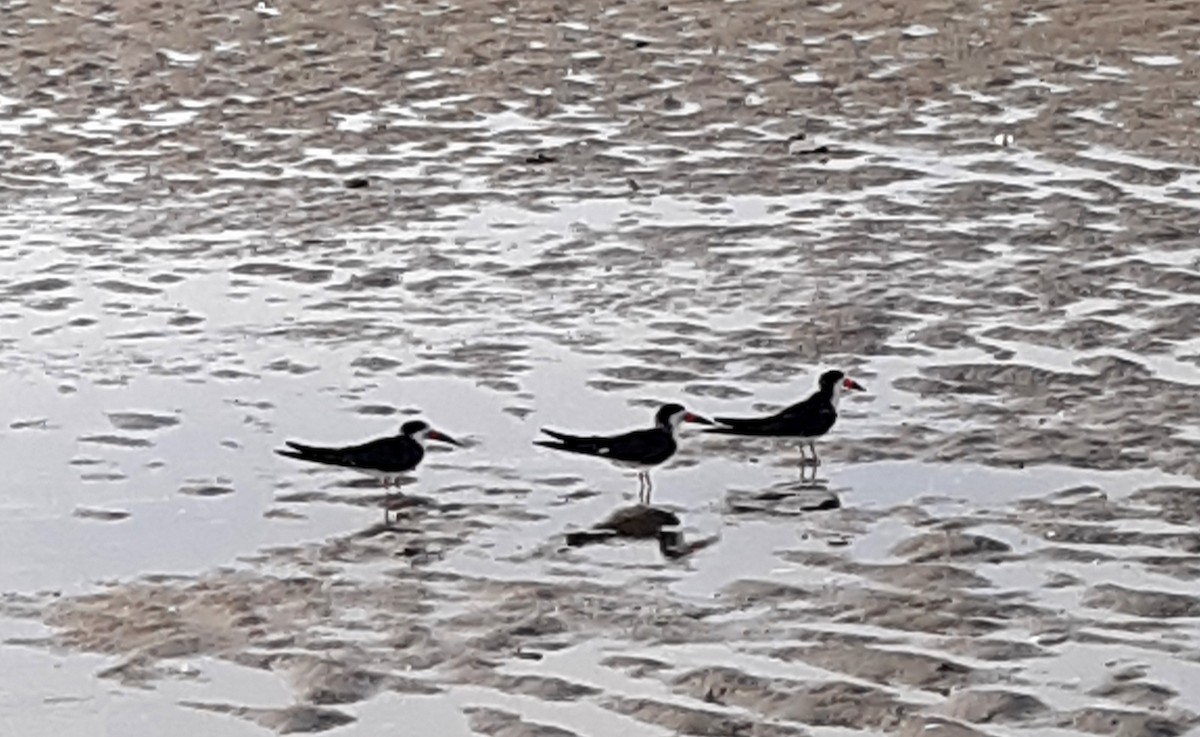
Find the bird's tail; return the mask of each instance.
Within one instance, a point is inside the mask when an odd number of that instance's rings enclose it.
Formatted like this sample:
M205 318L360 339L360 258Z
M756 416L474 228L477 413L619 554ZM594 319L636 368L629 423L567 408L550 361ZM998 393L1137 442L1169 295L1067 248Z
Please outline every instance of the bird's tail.
M558 449L587 453L597 453L602 444L597 438L573 435L552 430L542 427L542 432L555 439L555 441L535 441L535 444Z
M541 440L534 441L535 445L557 450L588 455L597 455L601 453L601 446L593 440L549 431L543 431L558 439L553 441Z
M560 432L546 428L542 428L541 432L565 444L579 444L586 439L585 438Z
M761 419L751 418L714 417L715 421L720 424L716 427L706 428L704 432L719 434L750 435L762 431L763 423Z
M291 441L284 441L289 448L276 450L276 453L282 456L308 461L321 462L326 462L330 459L331 455L330 449L307 445Z

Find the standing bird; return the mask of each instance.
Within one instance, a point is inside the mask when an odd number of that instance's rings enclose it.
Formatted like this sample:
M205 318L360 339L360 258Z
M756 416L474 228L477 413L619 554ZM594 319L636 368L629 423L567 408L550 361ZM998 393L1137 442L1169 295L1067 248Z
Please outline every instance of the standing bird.
M716 417L717 422L725 426L705 430L710 433L751 436L778 437L801 437L800 452L800 463L802 471L807 459L804 450L805 438L812 453L812 464L819 467L820 461L812 439L822 436L832 428L837 418L837 406L844 391L866 391L863 387L839 370L830 370L820 375L817 391L807 398L772 415L753 418L736 418Z
M430 427L425 421L411 420L403 424L398 435L375 439L361 444L341 447L321 447L286 441L289 448L275 451L280 455L305 461L353 469L370 476L380 479L385 489L394 484L399 488L399 476L414 469L423 459L425 452L424 443L428 440L435 440L461 447L462 443ZM385 506L385 520L390 522L388 511Z
M541 431L556 440L551 441L539 440L535 444L544 447L604 458L619 466L637 468L639 481L639 500L649 501L652 485L649 475L649 469L664 462L673 456L677 449L675 433L682 422L713 425L712 421L687 411L682 405L671 403L662 406L655 415L655 426L649 429L637 430L611 436L576 436L544 428Z

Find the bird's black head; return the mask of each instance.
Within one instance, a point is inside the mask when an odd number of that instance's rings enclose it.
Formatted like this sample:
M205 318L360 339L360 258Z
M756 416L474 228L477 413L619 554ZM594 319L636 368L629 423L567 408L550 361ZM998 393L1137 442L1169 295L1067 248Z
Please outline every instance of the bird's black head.
M686 410L682 405L675 403L664 404L656 413L655 424L661 427L671 427L675 425L674 419L676 415L686 414Z
M684 422L710 425L714 424L711 420L687 411L682 405L675 403L668 403L659 408L656 414L656 426L673 430Z
M819 377L818 384L822 391L826 393L832 393L835 386L842 382L845 377L844 371L836 370L828 370Z
M443 433L433 429L428 423L420 420L411 420L403 424L401 428L401 433L406 436L422 444L428 440L434 440L462 447L463 443Z
M823 394L837 396L843 391L866 391L863 387L853 380L847 377L843 371L837 370L830 370L823 373L818 380L820 389Z
M429 425L425 422L420 420L411 420L404 423L401 428L401 434L411 437L418 435L429 429Z

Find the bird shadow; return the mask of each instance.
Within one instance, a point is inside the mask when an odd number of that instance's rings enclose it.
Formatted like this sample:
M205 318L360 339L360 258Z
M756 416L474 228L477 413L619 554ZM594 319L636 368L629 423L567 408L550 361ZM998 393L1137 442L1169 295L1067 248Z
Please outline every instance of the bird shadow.
M338 488L347 488L360 489L365 493L347 493L343 491L332 491L316 490L294 491L276 494L274 498L275 502L285 504L330 504L361 507L381 507L391 509L401 509L415 505L428 505L434 503L430 497L413 494L408 494L395 490L383 490L376 484L371 486L359 487L351 487L339 486Z
M376 505L383 511L383 519L369 525L355 534L355 537L368 538L388 533L412 533L421 531L424 519L431 514L462 508L459 504L442 504L429 497L392 493L379 496Z
M617 508L600 522L587 529L567 532L565 538L567 546L577 548L600 543L643 541L651 540L657 543L660 553L666 558L675 560L687 557L714 544L718 538L713 536L691 541L686 540L681 528L682 522L676 513L665 508L642 503Z

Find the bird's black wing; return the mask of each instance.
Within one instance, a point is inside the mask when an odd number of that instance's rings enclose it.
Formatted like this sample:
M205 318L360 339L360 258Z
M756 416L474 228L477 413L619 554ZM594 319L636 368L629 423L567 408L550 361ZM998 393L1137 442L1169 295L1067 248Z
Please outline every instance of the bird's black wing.
M613 436L577 436L546 429L542 430L556 441L535 441L536 445L554 449L606 458L611 460L653 464L663 462L675 452L676 444L670 433L660 429L637 430Z
M392 473L408 471L415 467L423 457L423 450L419 444L405 437L387 437L357 445L333 448L307 445L291 441L285 442L292 450L277 450L280 455L323 464L375 470Z
M829 401L807 401L785 409L779 416L778 424L788 432L782 434L795 436L810 437L822 435L829 431L837 420L837 411Z
M710 433L723 434L765 436L816 436L826 433L833 425L837 416L832 404L823 400L820 395L815 394L775 414L754 418L741 418L719 417L713 419L725 426L705 430Z
M703 432L718 434L753 435L778 435L780 414L774 415L750 418L714 417L715 421L722 426L707 428Z

